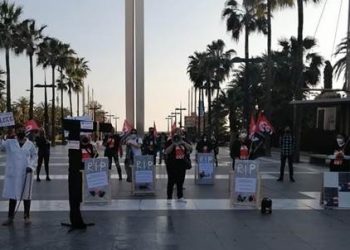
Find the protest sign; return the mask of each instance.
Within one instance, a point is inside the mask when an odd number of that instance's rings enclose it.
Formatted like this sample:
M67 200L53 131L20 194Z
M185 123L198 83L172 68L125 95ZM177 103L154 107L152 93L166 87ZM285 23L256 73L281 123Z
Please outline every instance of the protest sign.
M11 112L7 112L3 113L0 113L0 127L4 127L13 126L15 125L14 116L13 118L13 113Z
M197 157L197 162L195 170L195 183L198 184L214 184L215 177L215 173L214 154L210 153L198 153L196 159Z
M134 164L132 167L132 178L133 176L132 184L132 188L133 194L154 194L155 192L155 171L153 161L153 156L151 155L144 155L140 156L135 156L134 159Z
M231 204L238 206L242 205L245 206L258 207L259 202L260 198L260 186L259 165L257 161L247 160L235 160L235 169L234 173L230 177L230 192Z
M85 160L84 165L84 186L83 199L84 203L101 202L109 202L111 199L111 192L109 183L110 177L109 179L108 159L104 157L102 158L93 158Z

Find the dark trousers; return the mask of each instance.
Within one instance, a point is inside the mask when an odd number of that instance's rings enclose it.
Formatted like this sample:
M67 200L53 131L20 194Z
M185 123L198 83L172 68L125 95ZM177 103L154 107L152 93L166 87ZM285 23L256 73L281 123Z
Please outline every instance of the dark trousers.
M289 175L290 179L293 179L293 155L281 155L281 159L280 174L280 179L283 179L284 175L284 171L286 162L287 159L288 161L289 171Z
M159 152L159 164L162 164L162 160L164 159L164 153L161 149Z
M8 217L12 219L13 219L15 215L15 211L17 203L17 200L11 199L9 201L9 208ZM30 209L31 201L32 200L23 200L24 208L24 218L29 218Z
M118 174L120 179L122 178L121 167L120 168L119 158L117 152L112 152L114 153L110 153L107 155L109 163L109 169L111 169L112 165L112 164L113 158L118 172Z
M37 173L37 178L39 178L40 173L42 164L44 160L44 165L47 178L49 175L49 153L39 153L38 156L38 163L36 171Z
M177 189L177 198L179 199L183 197L183 182L184 184L186 170L184 166L177 164L171 163L173 164L167 164L168 183L167 186L167 199L172 199L173 193L173 188L176 183Z

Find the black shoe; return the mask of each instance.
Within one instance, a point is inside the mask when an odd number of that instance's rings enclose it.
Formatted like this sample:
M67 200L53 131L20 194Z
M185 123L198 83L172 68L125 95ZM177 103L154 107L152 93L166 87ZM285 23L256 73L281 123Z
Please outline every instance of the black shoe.
M295 180L292 176L292 178L290 178L290 182L295 182Z
M283 179L282 178L278 178L277 181L279 182L283 182Z
M51 181L50 177L48 175L46 178L46 181Z
M122 177L120 175L119 178L120 182L122 179Z
M38 176L36 180L38 182L40 182L41 180Z
M131 183L132 182L131 178L127 178L126 181Z

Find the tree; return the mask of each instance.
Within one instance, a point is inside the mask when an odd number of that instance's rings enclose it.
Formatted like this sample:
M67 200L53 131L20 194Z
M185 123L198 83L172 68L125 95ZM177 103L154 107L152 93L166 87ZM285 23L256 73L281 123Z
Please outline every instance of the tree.
M33 64L33 58L34 54L37 50L39 43L43 37L42 32L47 26L42 26L39 28L36 27L34 20L26 20L19 24L18 28L19 38L15 42L17 45L15 51L17 53L21 53L25 51L29 58L30 70L30 90L29 113L29 119L33 119L33 114L34 92L34 87Z
M60 41L54 38L49 37L45 37L41 43L39 45L39 49L37 53L38 57L37 62L38 65L42 64L44 68L50 66L52 71L52 96L51 121L52 123L51 140L53 147L55 144L56 128L55 123L56 119L55 112L55 71L58 64L58 60L60 52Z
M238 41L244 29L245 37L245 59L246 69L249 70L249 37L250 33L255 32L261 32L265 34L267 33L267 20L265 15L261 15L260 11L262 8L263 2L260 0L243 0L242 5L239 5L236 0L228 0L225 5L225 8L223 12L222 17L226 19L226 25L227 29L231 34L232 38L236 41ZM246 128L248 126L248 122L250 110L249 105L249 91L248 86L249 80L249 76L250 75L246 74L245 79L246 84L243 85L244 91L244 101L243 110L244 116L243 123Z
M272 116L271 118L276 127L282 127L287 124L291 124L292 111L289 103L296 95L297 91L302 91L302 99L304 99L307 92L307 88L313 87L320 81L322 61L323 61L322 57L319 54L312 52L316 46L316 42L313 38L307 37L303 40L303 66L302 77L303 81L300 89L295 86L293 77L296 73L296 67L298 52L298 42L295 37L291 37L289 40L285 39L280 40L279 43L281 49L272 53L272 57L274 78L272 89L272 94L274 97L272 101Z
M3 79L3 75L5 75L5 73L0 67L0 112L4 112L6 108L6 100L5 102L4 97L5 93L3 92L5 89L5 81Z
M213 133L212 132L212 120L211 113L212 103L211 98L213 89L217 89L217 97L219 94L220 88L220 84L226 79L230 72L232 65L231 55L236 52L233 50L224 51L225 45L223 41L219 39L219 40L213 42L207 46L207 56L206 61L207 59L206 78L206 82L205 87L207 91L208 101L208 112L209 134Z
M346 79L347 55L348 46L349 42L348 38L344 38L338 45L335 54L335 56L339 57L335 64L334 65L334 72L338 80L343 74L344 84L344 89L346 85L346 83L345 79Z
M200 133L200 126L201 122L200 119L201 113L200 115L200 110L202 103L201 92L204 86L204 67L203 63L207 55L205 52L194 52L194 54L190 56L189 57L190 61L188 66L187 68L187 72L189 75L189 77L193 84L195 89L195 94L196 96L198 90L198 127L197 132L199 136Z
M60 71L60 79L59 83L58 90L60 90L61 100L61 117L64 117L64 110L63 106L64 106L63 94L64 90L67 90L68 80L67 81L65 74L64 76L64 72L67 72L68 69L72 60L73 60L73 55L75 55L75 50L71 49L69 44L63 43L59 43L58 67L58 69L59 73ZM62 136L64 132L62 127L62 129Z
M6 97L6 105L7 111L11 111L11 94L10 71L10 50L15 48L16 43L16 39L18 39L18 34L17 34L20 15L22 14L22 8L14 5L16 4L10 4L5 0L0 4L0 46L5 49L6 67Z
M23 124L28 120L29 116L29 101L28 99L24 97L20 97L17 101L13 103L13 108L14 118L16 122L16 123Z
M266 87L267 90L266 95L267 93L265 107L265 112L270 119L271 99L271 95L272 75L271 54L271 50L272 28L271 22L272 16L272 12L277 9L287 7L293 7L294 5L294 0L267 0L266 4L267 16L267 62Z
M297 0L298 16L298 24L297 47L297 52L295 72L294 78L294 84L296 89L295 96L295 100L301 100L303 95L302 90L302 86L304 81L303 78L303 43L304 39L303 38L304 16L304 3L312 2L316 3L322 0ZM296 139L295 161L299 163L300 153L299 151L300 147L301 123L301 111L298 106L295 111L294 131Z
M67 75L69 80L68 82L68 86L69 90L68 90L70 97L70 104L71 114L72 112L72 106L71 99L72 89L77 95L77 114L79 117L79 95L83 87L84 81L84 80L87 76L87 72L90 70L88 66L88 61L87 61L83 58L75 57L77 58L72 58L68 67L67 68Z

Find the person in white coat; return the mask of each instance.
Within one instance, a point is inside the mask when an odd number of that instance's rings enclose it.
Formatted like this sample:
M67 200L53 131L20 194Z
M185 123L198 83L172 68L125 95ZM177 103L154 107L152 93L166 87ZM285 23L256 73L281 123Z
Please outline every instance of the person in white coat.
M24 208L24 221L26 225L30 224L30 207L32 191L32 186L33 180L32 176L37 162L37 152L33 143L25 137L25 131L24 127L21 127L16 130L16 137L10 137L8 136L6 140L1 140L1 147L6 153L6 166L4 184L3 193L3 197L9 199L9 206L8 219L2 224L5 226L11 225L13 222L17 201L23 200Z

